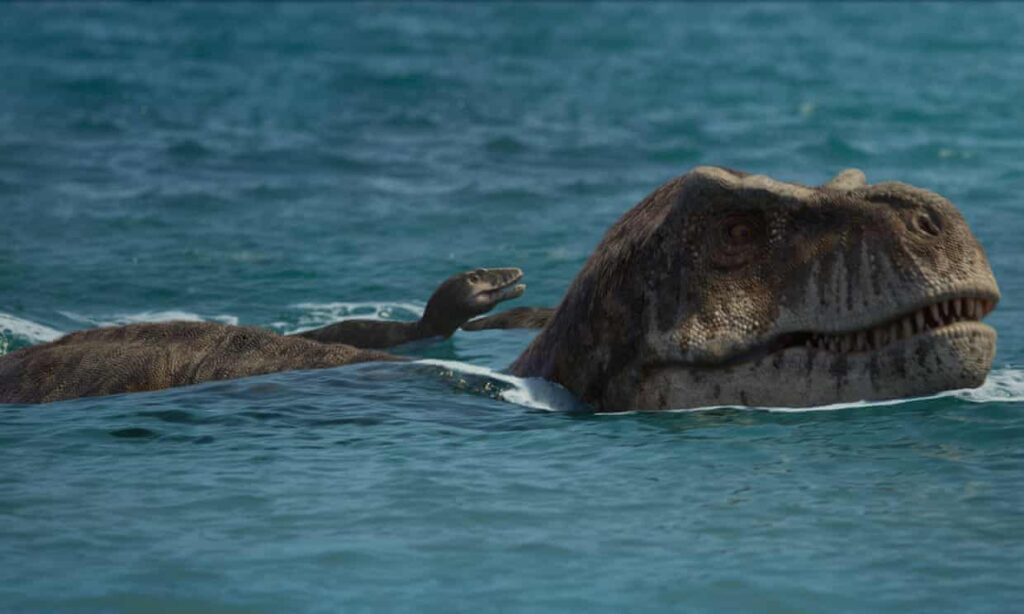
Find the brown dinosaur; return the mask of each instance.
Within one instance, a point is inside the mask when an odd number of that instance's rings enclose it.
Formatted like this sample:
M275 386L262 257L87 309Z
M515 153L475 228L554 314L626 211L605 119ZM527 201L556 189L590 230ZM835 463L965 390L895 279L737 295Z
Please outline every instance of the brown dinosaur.
M918 396L945 390L980 386L989 370L995 353L996 332L979 321L995 307L1000 295L986 256L955 206L934 192L895 181L868 185L862 172L850 168L820 187L807 187L716 167L699 167L657 189L612 226L573 282L549 322L509 369L513 375L544 378L561 384L591 406L605 410L682 408L715 405L804 406Z
M78 331L52 342L19 350L0 358L0 403L37 403L80 397L152 390L290 370L323 368L368 361L404 359L367 348L382 348L431 337L448 337L467 319L487 312L500 302L520 296L525 289L520 269L479 269L456 275L443 282L429 299L423 317L417 322L350 320L290 336L280 335L264 329L205 322L175 322L136 324Z
M907 397L981 385L992 364L996 332L980 321L999 301L999 292L983 250L952 203L932 192L895 181L869 185L860 171L848 170L820 187L809 187L715 167L700 167L663 185L625 214L608 232L552 314L523 310L521 318L548 318L545 327L509 369L514 375L545 378L563 385L594 408L604 411L679 408L713 405L804 406L850 401ZM0 401L27 402L164 387L267 372L399 358L383 353L224 325L175 323L87 331L0 357ZM154 378L156 370L174 375ZM325 332L324 341L341 339Z

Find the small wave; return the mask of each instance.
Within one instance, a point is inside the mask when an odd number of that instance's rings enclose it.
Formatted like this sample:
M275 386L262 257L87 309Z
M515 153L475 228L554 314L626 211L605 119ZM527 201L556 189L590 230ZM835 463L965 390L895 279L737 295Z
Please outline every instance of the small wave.
M136 323L178 321L190 321L194 322L207 321L213 321L231 325L238 325L239 321L238 317L230 315L223 315L204 316L191 312L176 310L166 310L164 311L147 311L129 314L116 314L101 316L90 316L67 311L59 311L60 314L72 320L95 326L113 326Z
M39 343L51 341L56 339L63 335L62 332L44 325L0 312L0 336L9 336L26 340L32 343Z
M345 302L311 303L292 304L293 308L305 311L299 318L297 327L292 330L285 330L285 334L293 334L335 322L352 319L391 320L416 320L423 316L424 306L420 304L408 302ZM281 325L286 323L276 322L273 326Z
M422 359L414 363L440 367L447 370L494 380L510 385L510 387L499 392L498 397L505 401L526 407L551 411L568 411L579 410L582 404L574 395L562 386L540 378L521 378L496 371L490 368L453 361L430 359Z
M698 412L722 409L731 409L780 413L801 413L890 406L948 397L975 403L1004 402L1024 402L1024 371L1015 369L1004 369L991 373L980 388L946 391L930 396L878 401L858 401L808 407L758 407L726 405L666 410L675 413ZM511 386L498 394L499 399L522 406L551 411L578 411L584 406L571 392L559 385L540 378L521 378L496 371L490 368L454 361L423 359L415 363L436 366L448 370L498 381ZM616 415L635 412L596 412L601 414Z
M1024 402L1024 371L1017 369L1008 368L991 372L983 385L979 388L954 391L945 394L945 396L953 396L965 401L977 403L1000 402Z

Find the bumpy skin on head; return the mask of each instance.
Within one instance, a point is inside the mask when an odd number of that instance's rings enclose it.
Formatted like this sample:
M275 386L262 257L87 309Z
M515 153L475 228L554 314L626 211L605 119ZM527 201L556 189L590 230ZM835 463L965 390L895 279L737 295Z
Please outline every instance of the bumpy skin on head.
M468 331L476 331L488 329L539 328L545 327L554 314L555 308L523 307L516 307L493 315L474 319L462 325L462 329Z
M22 349L0 358L0 403L39 403L81 397L155 390L209 381L244 377L288 370L325 368L367 361L402 360L384 353L359 349L345 345L330 345L299 338L282 336L263 329L204 322L168 322L93 329L72 333L54 342Z
M416 322L395 322L372 320L348 320L296 335L324 343L343 343L362 348L385 348L421 339L433 337L449 337L465 322L475 316L488 312L501 302L519 297L525 290L526 285L517 283L522 277L522 271L517 268L503 268L485 269L481 268L454 275L442 283L430 298L422 318Z
M543 377L560 383L600 410L662 409L720 405L805 406L858 400L906 397L981 385L995 353L995 330L977 321L997 303L1000 294L984 253L955 206L933 192L896 182L868 185L860 171L847 170L822 187L812 188L714 167L700 167L660 187L615 223L574 281L549 324L510 368L515 375Z

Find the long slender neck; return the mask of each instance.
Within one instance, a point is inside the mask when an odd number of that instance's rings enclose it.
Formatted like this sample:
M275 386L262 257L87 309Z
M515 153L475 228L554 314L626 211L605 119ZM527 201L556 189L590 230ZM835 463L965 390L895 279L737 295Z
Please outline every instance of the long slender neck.
M441 337L446 338L451 336L458 328L462 322L454 322L437 317L430 317L433 315L429 311L414 324L412 333L416 338Z

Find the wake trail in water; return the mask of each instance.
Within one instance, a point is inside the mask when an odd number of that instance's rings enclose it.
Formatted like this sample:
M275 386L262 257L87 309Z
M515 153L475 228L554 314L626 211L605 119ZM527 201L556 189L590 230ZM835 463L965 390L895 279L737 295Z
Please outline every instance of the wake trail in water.
M124 313L107 315L91 316L68 311L58 311L61 315L75 321L99 327L124 325L138 323L155 323L173 321L186 321L193 322L212 321L232 325L239 325L239 317L224 314L209 316L205 316L191 312L179 310L165 310L163 311L145 311L137 313Z
M754 407L727 405L668 410L672 412L691 412L721 409L732 409L786 413L800 413L902 405L926 400L950 397L973 403L991 403L1024 402L1024 369L1005 368L991 372L983 385L979 388L947 391L930 396L880 401L859 401L801 408L783 407ZM495 380L511 386L499 393L498 397L505 401L526 407L554 411L568 411L579 410L584 407L583 403L564 387L540 378L520 378L485 367L447 360L423 359L414 363L440 367L448 371ZM625 412L614 412L619 415Z
M290 306L305 312L299 317L297 326L293 326L286 322L275 322L270 325L286 334L295 334L337 322L354 319L409 321L419 319L423 314L425 305L411 302L391 301L393 302L354 302L300 303Z
M300 332L332 323L352 319L391 320L414 320L422 317L424 306L410 302L330 302L326 303L302 303L291 306L303 311L296 325L288 322L274 322L266 325L285 334ZM116 326L139 323L154 323L174 321L202 322L207 321L218 322L230 325L237 325L241 322L237 316L226 314L206 315L184 310L149 310L133 313L88 314L61 310L56 313L69 320L90 327ZM8 314L0 312L0 334L8 341L21 341L30 345L52 341L72 331L57 329ZM6 347L5 342L0 341L0 355Z
M32 343L41 343L51 341L60 337L63 333L53 328L8 314L0 312L0 336L23 339Z
M239 323L238 317L230 315L205 316L191 312L179 310L167 310L163 311L146 311L135 313L123 313L107 315L86 315L68 311L56 312L71 321L85 324L87 328L124 325L138 323L153 323L173 321L187 321L194 322L211 321L234 325ZM24 345L33 345L53 341L72 331L61 330L26 319L0 312L0 355Z
M445 370L497 381L511 386L498 393L499 398L508 402L526 407L551 411L569 411L581 409L582 404L574 395L562 386L540 378L522 378L502 373L490 368L454 361L431 359L422 359L413 363L439 367Z
M1024 370L1008 368L991 371L984 384L980 388L954 391L939 396L953 396L965 401L977 403L1000 402L1024 402Z

